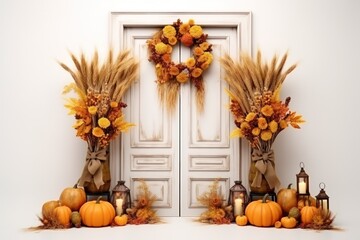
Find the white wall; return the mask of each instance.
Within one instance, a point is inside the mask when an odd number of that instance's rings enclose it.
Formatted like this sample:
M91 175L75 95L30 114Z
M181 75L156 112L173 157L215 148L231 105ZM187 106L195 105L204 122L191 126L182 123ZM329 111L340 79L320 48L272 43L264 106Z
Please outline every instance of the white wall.
M289 49L289 63L299 62L299 66L287 79L283 88L282 97L291 96L290 108L304 115L307 122L300 130L289 129L279 136L275 145L277 172L283 184L295 182L295 174L299 172L299 162L304 162L311 181L310 191L315 196L319 191L318 184L322 181L326 183L326 190L330 198L331 208L336 215L336 224L347 229L360 211L356 201L359 196L357 163L360 127L357 122L360 117L358 110L359 102L357 93L360 88L358 71L360 67L360 32L358 24L360 20L360 2L355 0L295 0L258 0L186 1L139 1L63 0L41 1L2 0L0 4L0 109L1 157L0 179L1 183L0 226L10 232L38 224L36 215L40 214L42 203L48 200L57 199L62 189L75 183L82 169L85 150L85 144L76 137L72 127L73 119L64 108L61 94L63 86L71 81L70 76L58 66L57 60L71 64L67 51L91 53L96 47L102 52L107 49L109 16L110 11L251 11L253 15L253 49L261 48L265 56L269 58L275 53L282 54Z

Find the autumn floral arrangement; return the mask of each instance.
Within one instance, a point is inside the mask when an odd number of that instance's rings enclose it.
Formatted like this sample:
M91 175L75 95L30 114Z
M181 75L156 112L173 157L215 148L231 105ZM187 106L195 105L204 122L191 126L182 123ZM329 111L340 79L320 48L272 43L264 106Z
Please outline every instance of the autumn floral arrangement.
M195 24L194 20L190 20L186 23L184 23L179 19L171 25L167 25L154 35L153 38L148 40L147 42L149 53L149 61L155 63L155 70L157 78L158 90L161 103L165 103L166 107L170 110L174 110L178 94L180 88L180 84L189 82L195 85L197 100L197 108L199 111L203 111L204 99L204 84L203 75L204 71L208 69L213 60L212 49L212 45L207 42L208 35L203 33L203 30L201 26ZM173 49L179 41L185 46L191 48L193 55L184 62L180 63L176 63L172 60L171 55Z
M152 194L146 182L144 181L140 181L140 185L138 186L138 190L137 199L135 202L135 206L126 210L128 217L128 223L131 224L137 224L135 225L144 224L151 224L158 223L160 220L155 210L152 209L153 204L156 200L156 195Z
M251 165L249 177L249 183L252 191L263 193L272 191L280 185L274 166L274 154L272 146L278 134L290 126L294 128L300 128L299 124L304 122L301 116L289 109L290 97L287 97L284 102L280 100L280 91L283 83L288 74L296 68L296 63L285 70L283 69L287 59L287 53L279 60L275 54L270 63L263 62L261 54L258 50L256 58L253 59L249 54L241 53L239 61L234 61L229 55L225 55L220 61L225 71L225 80L229 85L230 89L228 91L231 100L230 105L230 110L234 116L236 128L231 135L234 137L241 137L247 139L251 145L252 151Z
M138 72L138 62L131 56L129 51L122 51L115 57L112 50L110 50L106 59L102 65L99 65L99 59L97 50L89 62L83 53L78 59L73 53L70 53L72 60L75 65L75 69L72 69L63 63L59 63L72 77L75 82L65 86L63 94L67 95L72 91L76 94L68 97L65 106L69 110L69 114L74 116L76 121L73 126L76 131L76 135L87 142L88 147L85 166L82 174L77 185L85 187L88 192L104 192L109 190L110 184L110 173L108 161L108 147L111 141L115 139L119 134L126 131L135 124L126 122L122 109L127 105L121 101L126 91L137 78Z
M219 181L215 180L209 187L209 191L205 192L197 198L200 203L208 209L200 215L199 220L200 222L214 224L229 224L233 221L234 215L233 217L232 205L225 205L223 201L223 195L218 193L219 187Z

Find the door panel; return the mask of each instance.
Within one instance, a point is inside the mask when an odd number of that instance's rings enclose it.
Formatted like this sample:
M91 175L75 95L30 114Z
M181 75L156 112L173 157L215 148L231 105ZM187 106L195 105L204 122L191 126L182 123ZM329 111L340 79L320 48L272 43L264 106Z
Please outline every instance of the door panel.
M222 73L218 59L226 53L236 49L236 28L214 28L208 27L203 29L208 35L208 42L212 43L214 61L204 75L205 93L205 101L204 112L199 113L196 108L196 92L193 86L186 87L182 88L181 101L181 131L180 135L181 143L181 148L180 152L181 160L181 188L180 192L181 200L181 216L198 216L204 210L196 200L199 196L208 190L209 185L213 183L216 179L219 181L219 192L227 199L228 190L232 181L239 178L240 173L238 161L239 157L234 150L240 148L237 141L230 141L229 135L231 123L231 115L227 107L229 102L229 98L225 92L227 85L222 79ZM188 48L182 48L181 55L183 61L190 56Z
M229 133L233 127L233 121L228 106L229 99L224 90L227 86L222 79L222 70L218 60L223 54L228 53L233 57L237 57L239 50L250 49L251 29L251 15L247 13L183 13L179 14L163 13L148 14L134 13L111 13L111 40L115 48L122 49L131 49L140 62L140 75L138 80L131 88L124 100L128 105L125 111L127 120L137 125L126 134L122 134L121 141L117 141L119 148L113 145L111 149L111 159L115 159L116 176L126 181L131 190L132 199L136 202L137 188L142 180L146 181L152 193L156 195L157 199L154 206L160 216L198 216L205 209L197 202L197 197L209 189L209 185L215 180L219 180L219 193L223 194L226 202L229 187L233 181L240 178L240 173L245 172L240 167L240 142L236 139L229 139ZM182 84L178 104L175 112L170 115L159 103L158 98L154 64L148 61L147 40L166 23L170 23L179 18L185 21L191 18L203 27L204 33L208 34L208 42L213 45L213 62L203 75L205 82L205 101L204 112L199 113L196 108L196 90L191 84ZM172 58L174 62L183 62L192 54L189 48L177 45L173 49Z

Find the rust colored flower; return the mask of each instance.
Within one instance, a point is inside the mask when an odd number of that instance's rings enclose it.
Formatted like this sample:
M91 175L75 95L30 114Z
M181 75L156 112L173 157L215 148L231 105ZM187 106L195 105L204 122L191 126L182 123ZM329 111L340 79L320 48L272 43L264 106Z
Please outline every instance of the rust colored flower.
M110 123L109 119L105 118L107 117L103 117L99 119L98 120L98 124L101 128L105 129L109 127L111 123Z
M268 125L266 119L262 117L258 118L258 127L263 130L267 128Z
M191 73L192 77L197 78L198 77L202 74L203 70L200 68L195 68Z
M104 136L104 131L99 127L95 127L94 129L93 127L92 134L96 137L100 137Z
M193 37L188 33L184 34L181 38L181 40L182 44L183 44L188 47L191 47L193 44Z
M200 38L203 33L203 31L201 27L202 26L194 25L190 28L189 32L193 38L197 39Z
M202 48L200 47L195 47L193 50L194 55L199 56L203 54L204 52Z
M272 107L269 105L265 105L265 106L261 108L261 113L265 116L269 117L273 115L274 111Z
M192 68L195 64L196 62L194 58L193 57L189 57L191 58L188 58L186 62L186 66L189 68Z
M170 54L166 53L167 54L162 55L161 59L166 63L170 63L171 62L171 58Z
M263 141L268 141L272 138L272 134L271 131L267 130L263 131L262 131L260 136Z
M176 30L173 26L169 25L168 25L164 27L163 30L163 35L167 38L174 37L176 34Z
M169 74L175 76L179 74L179 69L175 66L171 66L169 70Z
M164 42L161 42L155 45L155 50L157 54L163 54L167 53L168 47L168 45L163 43Z

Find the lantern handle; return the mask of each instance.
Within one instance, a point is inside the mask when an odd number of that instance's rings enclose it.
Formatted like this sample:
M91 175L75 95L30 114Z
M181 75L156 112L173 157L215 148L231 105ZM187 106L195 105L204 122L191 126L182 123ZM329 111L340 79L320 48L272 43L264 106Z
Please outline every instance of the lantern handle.
M302 162L300 162L299 166L302 168L306 167L304 166L306 165Z
M324 182L320 182L319 187L321 190L324 190L326 186Z

